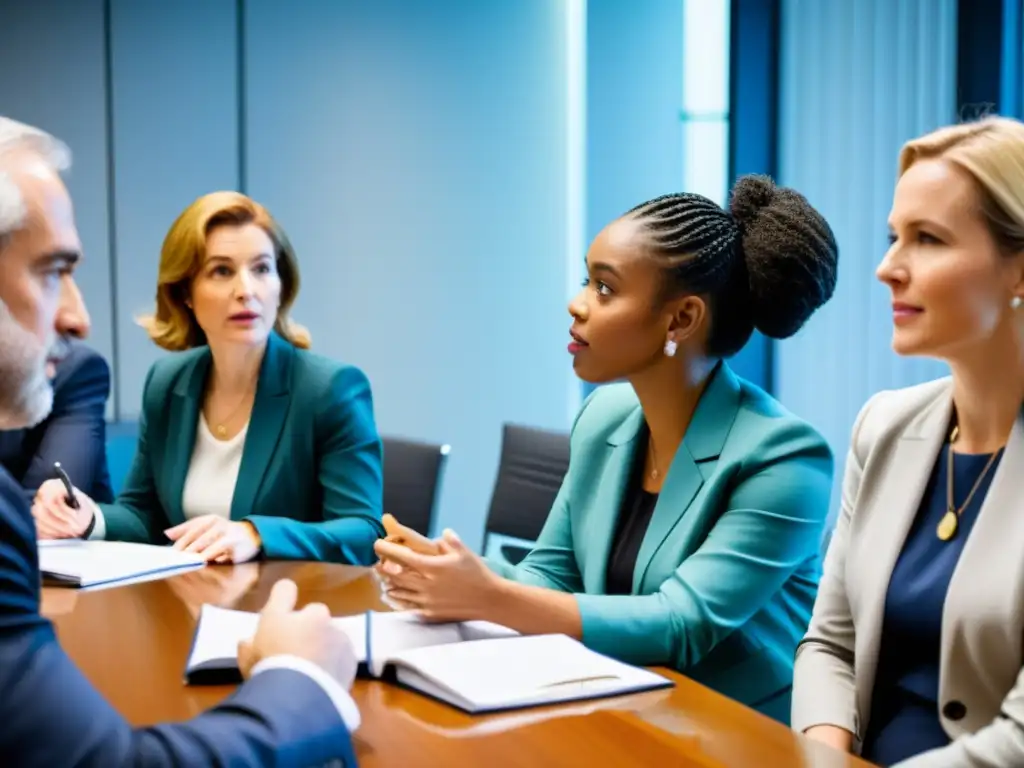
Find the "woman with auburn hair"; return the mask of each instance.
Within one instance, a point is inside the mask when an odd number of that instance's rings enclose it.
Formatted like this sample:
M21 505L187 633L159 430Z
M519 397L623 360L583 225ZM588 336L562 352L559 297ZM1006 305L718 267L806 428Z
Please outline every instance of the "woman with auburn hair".
M980 121L944 128L908 143L900 154L899 175L889 219L891 245L876 273L892 292L893 348L899 355L925 355L949 362L952 376L921 385L877 394L863 408L855 424L846 466L841 508L809 630L797 651L792 725L810 737L882 764L904 768L1024 766L1024 485L1019 471L1024 455L1024 123L993 116Z
M154 364L145 382L137 452L123 490L114 504L98 504L76 489L79 509L69 506L59 480L41 486L33 508L40 539L77 537L157 543L172 542L176 548L202 554L208 561L237 563L257 558L318 560L360 564L373 562L373 542L382 533L382 446L375 425L370 384L361 370L309 353L310 336L287 316L300 288L296 257L283 231L262 206L236 192L216 192L197 199L174 222L162 247L155 314L140 321L156 344L177 353Z

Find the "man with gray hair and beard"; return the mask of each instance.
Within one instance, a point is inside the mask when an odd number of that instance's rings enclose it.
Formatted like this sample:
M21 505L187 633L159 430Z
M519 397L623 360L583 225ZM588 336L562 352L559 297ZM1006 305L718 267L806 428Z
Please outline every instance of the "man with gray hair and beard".
M346 637L332 626L326 606L312 604L296 612L296 584L284 580L274 585L254 637L245 644L239 660L246 681L226 702L187 722L133 729L95 690L60 649L51 623L39 614L38 554L34 524L23 489L0 467L0 755L4 765L77 766L144 766L240 765L311 766L337 760L349 767L356 765L349 734L359 726L359 714L349 694L357 663ZM39 130L0 116L0 429L25 429L45 419L54 400L46 367L56 364L61 353L56 318L73 285L73 272L82 255L71 202L59 173L69 165L70 153L59 141Z

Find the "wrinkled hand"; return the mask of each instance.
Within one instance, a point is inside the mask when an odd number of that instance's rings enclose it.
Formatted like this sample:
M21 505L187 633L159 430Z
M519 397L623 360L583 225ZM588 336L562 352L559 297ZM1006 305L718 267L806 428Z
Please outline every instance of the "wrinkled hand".
M237 522L228 520L216 515L205 515L191 519L164 532L166 536L174 542L173 548L177 550L196 553L205 558L207 562L228 563L241 563L254 559L261 551L261 541L255 527L247 522Z
M481 558L467 548L453 531L446 531L436 543L439 551L438 555L426 555L415 552L407 547L382 539L375 542L375 551L382 561L377 570L385 584L387 598L408 609L417 611L427 621L455 621L485 619L489 608L493 603L502 580L488 568Z
M344 631L333 623L327 607L322 604L309 604L299 611L295 610L298 594L297 585L288 579L275 582L260 618L254 638L239 642L238 653L239 668L247 680L258 662L264 659L280 655L296 656L317 664L349 691L356 674L357 662L351 643Z
M67 503L65 485L58 479L51 479L43 483L38 490L33 502L32 514L35 521L38 539L60 539L81 537L92 522L97 507L94 501L76 487L73 491L80 509L75 509Z

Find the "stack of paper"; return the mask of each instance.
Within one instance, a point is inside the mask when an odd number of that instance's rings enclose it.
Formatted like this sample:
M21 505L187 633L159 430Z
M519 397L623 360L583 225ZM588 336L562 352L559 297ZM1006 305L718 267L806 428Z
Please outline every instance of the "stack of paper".
M83 588L138 579L142 577L167 576L203 567L205 563L203 558L193 553L184 553L168 547L124 542L86 541L76 540L39 541L39 568L45 584Z

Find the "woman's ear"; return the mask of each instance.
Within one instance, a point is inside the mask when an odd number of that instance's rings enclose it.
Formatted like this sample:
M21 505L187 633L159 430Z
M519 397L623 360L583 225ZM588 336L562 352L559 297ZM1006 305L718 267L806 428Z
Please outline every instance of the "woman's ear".
M670 336L677 344L682 343L692 338L699 333L704 324L707 313L707 304L701 297L694 295L689 295L679 299L676 303L668 331Z
M1020 252L1014 258L1014 274L1015 284L1013 285L1010 303L1011 308L1018 309L1024 304L1024 252Z

